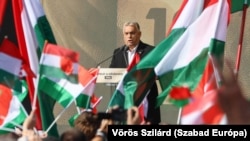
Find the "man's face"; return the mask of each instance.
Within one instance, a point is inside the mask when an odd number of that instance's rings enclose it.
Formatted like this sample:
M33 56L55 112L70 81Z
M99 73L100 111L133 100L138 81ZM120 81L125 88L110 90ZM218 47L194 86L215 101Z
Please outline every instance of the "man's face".
M136 27L132 26L125 26L123 29L123 34L124 42L129 48L133 48L139 43L141 35L141 32L136 29Z

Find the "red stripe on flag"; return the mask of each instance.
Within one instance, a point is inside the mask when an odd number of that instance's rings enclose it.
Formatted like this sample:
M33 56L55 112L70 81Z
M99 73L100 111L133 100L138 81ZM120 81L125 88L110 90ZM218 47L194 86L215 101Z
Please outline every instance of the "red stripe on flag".
M15 58L17 58L21 60L21 56L19 50L14 43L13 43L6 38L2 41L2 42L0 50L0 52L3 52Z
M10 101L12 100L12 95L11 90L7 87L3 85L0 84L0 108L1 106L0 114L1 116L6 117L8 113L10 105ZM0 125L2 125L3 121L2 117L1 119L0 117Z
M71 50L67 48L53 44L49 43L47 43L44 48L43 53L56 55L61 56L63 56L71 59L71 61L76 62L78 62L79 58L79 54L78 53Z

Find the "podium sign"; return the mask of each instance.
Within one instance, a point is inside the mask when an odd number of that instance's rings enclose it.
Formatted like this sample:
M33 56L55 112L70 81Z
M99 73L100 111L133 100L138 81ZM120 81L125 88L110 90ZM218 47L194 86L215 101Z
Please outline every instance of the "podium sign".
M100 68L99 71L97 78L96 83L119 83L119 82L122 78L124 74L126 71L126 69L124 68Z

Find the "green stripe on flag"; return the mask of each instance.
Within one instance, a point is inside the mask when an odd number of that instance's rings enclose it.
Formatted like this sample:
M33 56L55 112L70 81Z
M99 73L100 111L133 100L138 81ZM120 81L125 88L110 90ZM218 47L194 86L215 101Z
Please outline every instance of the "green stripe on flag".
M235 0L231 0L232 4L231 2L231 13L236 13L234 12L242 11L243 10L244 2L246 1L246 3L249 7L250 3L250 0Z
M74 98L69 91L68 91L61 86L45 77L41 77L39 83L39 90L45 93L50 96L64 107L66 107Z
M62 78L66 79L71 82L74 83L78 83L78 74L72 74L68 75L60 68L50 66L46 65L42 65L41 63L40 68L40 74L45 75L46 75L46 77Z
M88 95L84 94L80 94L76 99L76 102L78 107L87 108L87 109L90 108L91 105L90 104L91 97Z
M4 127L6 128L15 129L16 125L14 124L21 125L22 125L25 119L26 119L26 115L24 111L21 109L20 108L20 112L19 115L10 122L5 124ZM9 133L9 132L2 130L0 130L0 134L4 134Z
M12 82L19 79L19 77L14 75L13 74L1 69L0 70L0 75L1 73L0 79L0 83L3 84L7 85L8 86L12 84L14 83Z
M34 32L35 31L39 46L41 52L43 50L44 42L47 41L50 43L52 43L56 44L56 41L51 28L49 23L46 17L47 16L42 16L37 19L37 23L34 28Z
M115 94L111 97L113 98L111 99L108 107L112 107L117 105L118 106L122 108L124 107L125 96L118 90L117 90L113 93Z
M208 48L205 48L197 58L196 58L186 66L182 68L178 69L168 72L161 76L159 76L159 80L162 88L166 88L157 98L157 106L159 106L162 104L169 93L169 92L173 85L174 86L188 86L191 91L192 91L195 89L199 82L202 76L208 57Z

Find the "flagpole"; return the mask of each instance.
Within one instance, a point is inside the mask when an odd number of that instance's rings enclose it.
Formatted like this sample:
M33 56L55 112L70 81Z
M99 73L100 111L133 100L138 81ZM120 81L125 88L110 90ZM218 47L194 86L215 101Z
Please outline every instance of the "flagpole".
M245 22L247 9L248 5L247 4L247 0L245 0L243 7L242 17L241 24L241 28L239 40L238 49L236 61L235 68L235 74L236 78L238 78L238 74L240 65L241 54L242 50L243 37L244 33Z
M47 129L45 132L46 133L50 132L49 131L53 126L56 122L62 115L70 106L74 101L76 99L74 99L62 110L51 124Z
M182 124L181 123L181 118L182 108L180 108L178 113L177 124L178 125Z
M100 98L93 104L91 108L95 108L100 101L102 100L103 96L100 96L102 97L98 97Z

